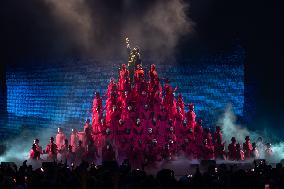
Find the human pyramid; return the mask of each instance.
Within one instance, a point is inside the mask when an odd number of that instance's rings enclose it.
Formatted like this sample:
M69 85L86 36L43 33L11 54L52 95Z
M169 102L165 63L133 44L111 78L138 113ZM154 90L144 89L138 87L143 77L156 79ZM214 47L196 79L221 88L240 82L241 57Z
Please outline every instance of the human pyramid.
M177 89L171 87L169 79L166 79L164 87L162 87L155 65L152 64L148 73L148 80L145 79L145 72L143 68L138 47L131 50L127 39L127 48L129 51L128 65L122 64L119 70L119 77L117 83L113 78L111 79L106 92L106 103L103 107L103 100L99 93L97 92L93 101L92 112L92 120L87 119L83 132L78 132L73 128L70 138L70 146L61 128L58 131L55 144L52 137L51 142L47 145L46 152L51 160L57 160L57 152L61 153L62 158L71 162L85 160L92 162L96 161L100 158L104 161L112 161L117 160L120 164L123 160L128 159L133 167L140 168L144 165L148 165L163 160L173 160L182 155L189 159L217 159L242 160L251 158L256 152L256 146L251 144L249 137L246 137L246 141L243 145L243 151L232 136L232 142L228 147L229 152L225 153L225 146L222 140L221 128L217 125L213 138L209 128L203 128L201 119L196 121L196 116L193 103L189 103L187 113L185 110L185 104L180 93L176 99L174 95ZM268 154L272 152L270 147L268 147Z
M120 69L119 74L119 78L117 83L112 79L108 85L106 105L104 109L102 106L102 99L98 92L93 102L93 109L92 124L87 122L84 129L91 130L90 137L85 137L94 141L99 148L103 148L104 145L110 145L116 148L118 153L118 157L134 159L153 161L173 158L182 151L190 158L201 159L199 158L209 159L214 158L214 147L211 134L206 127L203 131L202 124L202 120L195 121L196 117L193 103L189 104L189 111L185 112L183 100L181 94L176 101L174 94L175 90L171 87L168 79L165 85L162 89L155 65L151 65L149 73L149 81L146 81L144 71L141 65L137 65L137 69L135 71L132 86L128 68L123 64ZM219 130L216 133L216 140L218 137L218 143L222 146L222 136L219 126ZM201 153L203 149L207 153ZM102 115L105 109L105 116Z

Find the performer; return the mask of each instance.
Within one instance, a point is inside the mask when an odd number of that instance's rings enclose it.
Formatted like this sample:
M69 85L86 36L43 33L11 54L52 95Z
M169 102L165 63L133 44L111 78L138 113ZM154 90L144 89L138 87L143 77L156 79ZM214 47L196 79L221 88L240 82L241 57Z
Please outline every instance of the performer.
M265 158L269 160L272 156L273 154L272 147L271 149L271 144L269 143L266 144L265 154Z
M84 131L87 129L92 130L92 127L90 123L90 119L87 119L84 126Z
M119 72L119 76L118 87L119 91L123 93L125 90L125 84L128 77L129 79L129 71L127 69L125 64L122 64L120 69Z
M83 143L80 139L78 142L78 145L76 149L75 150L75 161L76 165L79 165L81 162L85 157L85 149L83 145Z
M236 141L235 137L232 137L231 140L231 142L228 147L228 159L232 161L236 160L237 158L237 154Z
M204 128L203 135L203 140L206 139L207 139L208 144L212 146L213 145L211 131L210 133L210 128Z
M102 98L100 97L100 93L98 92L96 92L95 97L93 101L92 112L92 123L93 131L96 132L97 132L97 130L96 126L100 121L102 117L103 108L102 105Z
M181 126L175 129L178 131L177 136L178 134L177 141L179 144L183 144L184 143L186 138L187 138L187 136L189 129L187 123L187 121L185 120L183 120L181 125L179 125Z
M41 154L43 154L42 146L39 145L39 139L35 138L37 139L34 139L34 144L36 145L37 151Z
M62 162L67 164L68 158L69 148L68 139L65 139L64 144L65 145L62 145L59 151L59 152L61 156L61 160Z
M194 141L189 138L184 138L183 143L181 147L185 153L186 157L191 160L193 159L197 159L197 158L202 156L201 154L201 150L196 148L200 147L196 144L196 141Z
M214 146L209 144L208 141L208 139L206 138L204 139L203 148L203 159L206 160L210 160L214 159Z
M162 159L161 153L162 151L161 146L159 146L157 139L152 139L151 143L148 143L146 150L146 160L148 163L148 165L154 164L156 160L157 161L161 161Z
M220 126L216 126L216 130L214 134L214 142L215 144L220 143L222 143L222 134Z
M175 159L174 154L175 156L175 148L174 150L172 143L173 145L173 141L170 141L164 145L163 153L163 157L164 159L169 161Z
M86 156L86 160L90 163L98 163L98 161L97 161L100 156L99 155L97 146L95 145L93 141L90 141L88 145L87 144Z
M70 144L68 147L68 152L66 156L67 161L67 165L70 165L75 162L75 158L76 156L72 146Z
M150 144L151 144L153 139L156 139L156 136L153 132L153 127L152 129L151 127L147 129L147 132L145 136L144 135L144 140L145 144L149 145Z
M111 130L113 130L116 134L117 132L118 127L117 127L119 120L121 117L121 111L118 105L118 108L117 106L113 106L112 113L111 111L110 118L110 126Z
M159 134L159 128L156 117L152 117L151 121L149 125L150 129L151 127L152 129L153 134L157 137Z
M66 137L65 136L64 131L63 133L62 127L61 129L59 126L58 131L56 135L56 144L58 148L59 151L61 147L63 144L64 146L64 141Z
M257 148L256 143L252 143L252 147L251 158L255 159L259 159L259 155L260 157L259 152Z
M75 152L76 147L79 140L78 134L76 129L73 128L71 131L70 140L70 144L72 147L73 152Z
M139 50L139 48L135 47L132 49L131 50L129 38L126 38L126 42L127 50L129 55L128 60L128 64L129 76L132 84L134 81L134 76L135 70L137 67L137 65L142 65L142 62Z
M156 79L158 79L158 73L157 73L155 64L152 64L150 67L149 75L150 81L150 85L153 85Z
M57 157L58 149L57 145L54 143L54 138L52 137L50 137L50 142L46 147L46 153L48 154L47 159L49 161L57 161Z
M171 126L167 132L165 139L165 143L166 141L169 145L170 149L171 156L170 154L170 159L175 159L177 152L177 142L176 144L177 139L175 134L174 133L174 128L172 127Z
M256 144L256 146L257 148L261 159L264 159L265 157L265 145L264 145L262 137L258 137Z
M105 120L106 118L106 123L109 124L111 120L111 115L114 109L113 110L114 106L116 110L116 108L118 103L118 92L116 86L117 85L113 85L113 87L111 91L111 95L110 98L107 99L106 104L106 115Z
M40 152L39 152L37 147L36 144L32 144L32 147L30 151L30 159L37 160L41 159L40 158Z
M245 156L245 159L250 159L251 158L251 154L253 149L252 144L251 144L249 136L246 136L245 138L246 142L244 143L243 144L243 148Z
M135 75L134 75L136 86L136 90L137 92L141 92L140 89L142 88L141 84L144 79L144 71L141 64L139 64L136 66Z
M130 141L131 136L130 135L130 129L128 129L125 125L123 120L121 118L119 121L118 131L117 136L116 145L118 148L118 162L121 163L126 159L129 157Z
M82 141L86 143L83 143L83 147L87 148L87 146L92 140L93 142L93 137L92 132L90 128L86 128L84 131L85 135L84 133L85 137L85 139L86 140Z
M147 104L145 104L143 110L141 109L140 113L140 117L142 117L142 120L144 121L142 121L146 129L147 128L151 125L150 124L151 120L154 113L155 112L153 112L149 109L149 105Z
M133 145L130 151L130 160L132 168L137 169L142 169L144 165L144 160L145 148L145 144L143 142L142 137L139 137L139 136L133 141Z
M184 104L182 97L182 96L180 93L178 96L177 106L178 110L184 118L185 115Z
M189 127L192 127L194 131L194 128L196 124L196 120L195 122L196 116L196 115L194 111L194 105L195 104L191 103L189 105L189 110L186 114L186 117Z
M115 151L113 148L113 146L109 143L108 142L106 143L105 144L102 149L102 161L104 162L111 161L115 161L116 158Z
M236 145L236 160L239 161L243 161L245 158L243 150L242 150L240 145L238 142Z
M112 129L108 127L104 129L102 133L102 145L109 144L113 145L114 143L114 134L112 130L110 130Z
M225 145L226 144L222 143L222 135L220 126L216 126L216 130L214 134L214 138L215 142L214 146L215 152L215 158L217 159L221 159L225 160L226 159L225 152Z
M197 122L197 123L194 129L195 139L197 144L202 144L203 136L203 124L202 126L203 122L202 119L199 119Z
M176 113L177 113L176 102L174 95L174 93L176 89L174 91L170 85L170 80L168 79L167 78L166 83L164 87L165 94L163 100L163 105L168 113L168 117L173 119Z
M168 120L168 114L166 110L163 106L161 106L161 110L158 115L158 124L159 134L163 137L165 136L167 129L166 131L166 127ZM160 139L158 138L158 140L162 140Z
M143 129L140 118L137 118L134 126L132 130L131 137L131 142L133 142L134 144L132 145L136 144L134 143L140 139L142 142L144 135L143 136L144 131L144 127Z

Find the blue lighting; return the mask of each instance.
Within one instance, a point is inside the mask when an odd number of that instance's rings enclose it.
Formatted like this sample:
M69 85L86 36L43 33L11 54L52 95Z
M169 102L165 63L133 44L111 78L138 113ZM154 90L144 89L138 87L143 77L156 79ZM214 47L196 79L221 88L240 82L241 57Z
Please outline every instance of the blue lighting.
M94 92L98 91L104 94L110 78L113 77L117 78L117 69L122 62L115 62L111 64L101 66L92 60L81 61L67 60L63 63L49 65L47 60L46 64L40 64L31 68L8 68L7 75L7 84L9 123L9 128L17 130L23 125L38 128L54 128L61 126L69 131L72 128L82 128L85 119L91 117L90 109L91 109ZM195 105L197 116L202 118L208 126L212 126L218 118L215 113L224 109L228 103L231 103L234 111L237 116L243 116L244 100L244 54L243 49L237 49L229 54L216 55L215 57L205 57L198 63L192 64L189 59L187 65L180 66L174 63L168 62L157 64L157 68L160 78L170 78L172 86L178 86L178 93L183 93L185 103L193 102ZM145 61L144 65L148 68L153 61ZM149 70L145 70L147 74Z

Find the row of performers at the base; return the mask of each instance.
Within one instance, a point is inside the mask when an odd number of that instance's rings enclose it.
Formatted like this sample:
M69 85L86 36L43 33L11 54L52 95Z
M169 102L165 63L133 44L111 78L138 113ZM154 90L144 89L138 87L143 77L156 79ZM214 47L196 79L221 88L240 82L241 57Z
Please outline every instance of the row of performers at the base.
M105 132L102 139L99 144L91 138L83 137L83 140L77 140L76 146L74 143L74 131L71 135L70 140L70 144L60 129L56 136L56 143L53 137L50 138L50 143L47 145L45 151L41 149L38 138L35 140L30 153L30 159L39 159L42 153L47 153L47 160L53 161L61 160L63 162L79 164L82 160L98 163L98 161L111 161L116 160L120 163L125 159L129 159L131 164L136 168L141 168L142 165L154 163L163 159L172 160L181 155L185 156L189 159L203 159L207 160L212 159L244 160L254 158L259 158L259 151L255 143L251 143L249 137L246 137L242 149L240 144L237 143L233 136L232 141L228 146L228 152L225 151L225 146L222 142L222 136L220 127L216 127L216 131L214 134L214 144L209 129L204 128L204 133L199 141L190 136L188 137L180 138L176 137L172 129L169 130L167 137L162 138L155 134L154 134L152 129L147 129L147 134L143 137L139 135L132 135L128 132L125 134L119 135L115 138L109 129ZM272 156L271 146L268 144L265 150L265 157L268 158ZM64 137L63 143L61 146L61 141Z

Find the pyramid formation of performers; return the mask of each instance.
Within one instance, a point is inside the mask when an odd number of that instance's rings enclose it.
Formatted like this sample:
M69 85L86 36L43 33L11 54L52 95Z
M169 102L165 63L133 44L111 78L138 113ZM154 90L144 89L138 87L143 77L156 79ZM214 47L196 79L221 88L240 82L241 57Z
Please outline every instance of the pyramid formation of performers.
M124 63L119 70L119 77L117 82L112 78L107 89L106 95L103 97L97 92L93 101L92 114L92 120L87 119L83 132L77 132L74 128L72 130L69 143L62 129L59 128L55 139L52 137L44 152L48 154L48 160L57 160L60 153L61 160L71 162L77 162L83 160L93 162L97 162L99 158L103 161L109 161L116 160L121 163L124 159L129 159L133 167L140 168L142 165L149 164L165 159L170 160L174 159L181 154L190 159L218 159L241 160L259 157L259 152L255 143L251 143L249 137L247 136L242 146L232 137L232 143L228 145L228 152L225 151L225 146L222 140L221 128L216 125L216 131L212 135L209 128L203 128L201 119L196 121L196 116L193 103L189 104L187 113L185 110L185 105L181 93L176 100L174 94L177 88L173 89L170 85L168 78L162 88L154 63L148 74L148 80L145 79L145 74L141 64L137 64L133 77L129 73L129 69ZM35 139L30 155L32 159L38 159L42 151L39 145L39 140ZM271 157L272 151L269 143L265 148L265 154ZM106 97L106 102L103 107L103 98Z

